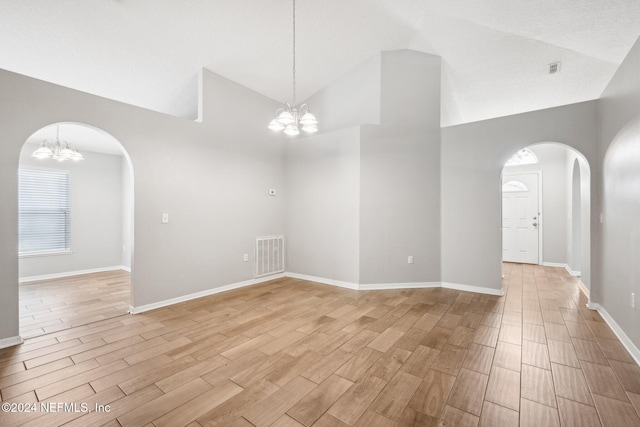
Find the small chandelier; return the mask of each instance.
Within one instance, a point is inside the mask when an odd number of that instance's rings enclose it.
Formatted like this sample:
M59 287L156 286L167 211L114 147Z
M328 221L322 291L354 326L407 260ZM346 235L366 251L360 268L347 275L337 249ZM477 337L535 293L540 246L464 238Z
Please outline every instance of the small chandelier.
M39 148L33 152L31 156L38 159L53 159L61 162L67 160L72 160L76 161L83 160L84 158L81 153L79 153L75 147L71 147L66 141L59 141L59 124L56 127L56 141L54 142L45 139L41 144Z
M318 131L317 125L317 121L314 115L310 112L307 104L303 104L296 108L296 59L295 55L296 51L295 46L295 0L293 0L293 92L293 105L287 102L283 108L279 108L275 114L275 118L269 123L268 128L275 131L279 131L283 130L286 135L295 136L299 134L301 129L308 133L313 133Z

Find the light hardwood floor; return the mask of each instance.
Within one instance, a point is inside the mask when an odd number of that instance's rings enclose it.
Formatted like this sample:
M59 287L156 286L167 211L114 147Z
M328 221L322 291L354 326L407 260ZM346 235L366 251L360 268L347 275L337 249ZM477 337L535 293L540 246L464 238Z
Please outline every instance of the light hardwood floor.
M133 316L125 315L39 336L11 349L0 350L0 392L3 402L83 403L93 410L95 404L110 405L110 412L62 412L0 413L0 425L139 426L311 426L320 427L361 426L591 426L640 426L640 370L598 314L585 308L585 299L570 276L558 268L505 264L504 298L442 289L424 289L381 291L354 291L293 279L282 279Z
M20 317L20 333L23 338L29 338L119 316L127 313L130 305L130 273L120 270L107 272L95 273L42 281L26 283L19 286Z

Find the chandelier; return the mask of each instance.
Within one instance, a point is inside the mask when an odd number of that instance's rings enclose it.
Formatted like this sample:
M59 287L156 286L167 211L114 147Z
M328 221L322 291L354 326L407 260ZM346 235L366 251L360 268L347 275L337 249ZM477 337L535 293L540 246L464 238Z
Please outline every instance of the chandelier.
M59 141L59 124L56 127L56 141L54 142L45 139L41 144L39 148L32 153L32 157L39 159L53 159L61 162L67 160L72 160L76 161L83 160L84 158L81 153L79 153L75 147L71 147L66 141Z
M268 128L275 131L284 131L285 135L294 136L299 134L301 128L303 132L311 133L318 132L317 121L314 115L310 112L307 104L302 104L296 108L296 64L295 31L296 27L295 20L295 0L293 0L293 74L293 104L285 103L284 107L279 108L275 114L275 118L269 123Z

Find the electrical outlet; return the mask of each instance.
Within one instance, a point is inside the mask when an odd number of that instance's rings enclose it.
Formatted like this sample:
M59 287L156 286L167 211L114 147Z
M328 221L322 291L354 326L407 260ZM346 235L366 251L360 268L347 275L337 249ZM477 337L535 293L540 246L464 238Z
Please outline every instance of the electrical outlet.
M413 256L408 256L408 264L412 264L414 263L414 259Z
M244 254L243 256L243 260L244 262L248 262L249 260L249 256L248 254Z
M165 224L169 223L169 215L168 213L164 213L163 212L161 221L164 225Z
M635 294L633 291L631 294L631 308L635 309Z

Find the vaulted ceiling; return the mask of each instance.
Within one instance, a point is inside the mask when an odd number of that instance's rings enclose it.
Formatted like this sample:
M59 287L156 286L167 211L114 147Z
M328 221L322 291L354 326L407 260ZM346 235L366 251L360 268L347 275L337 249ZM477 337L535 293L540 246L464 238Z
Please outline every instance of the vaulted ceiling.
M297 0L297 99L305 99L382 50L413 49L442 57L442 126L446 126L589 100L598 98L640 33L640 1L636 0L465 0ZM182 117L196 118L198 73L203 67L281 102L291 101L291 0L29 0L0 2L0 68L120 101ZM549 75L547 65L561 61L560 73Z

